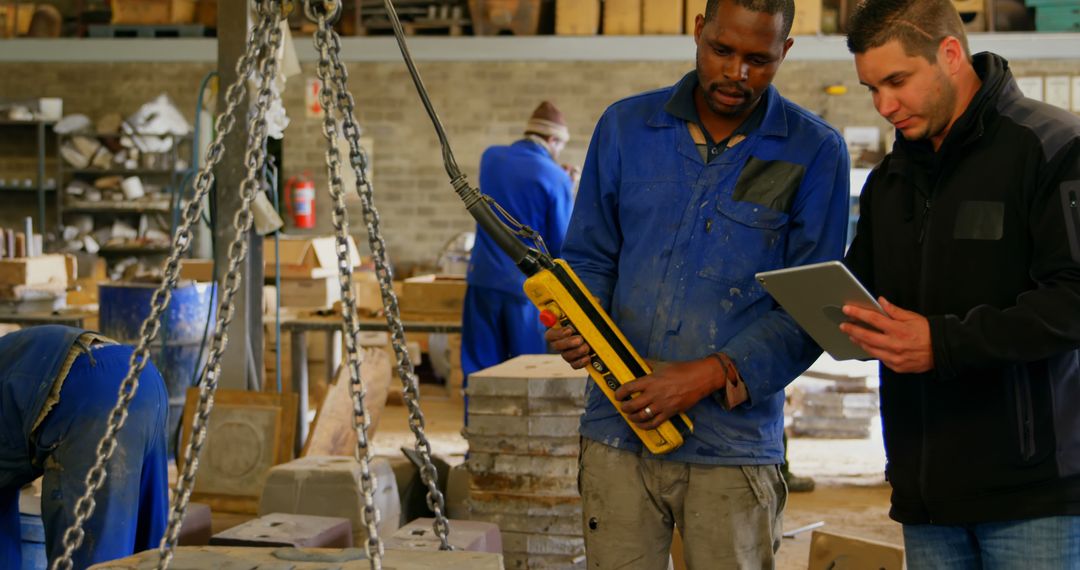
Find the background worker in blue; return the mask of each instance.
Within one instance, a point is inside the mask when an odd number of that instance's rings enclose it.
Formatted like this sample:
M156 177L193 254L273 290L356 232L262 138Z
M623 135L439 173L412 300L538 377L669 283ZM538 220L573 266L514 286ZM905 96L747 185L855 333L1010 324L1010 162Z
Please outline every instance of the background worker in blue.
M674 524L679 527L690 568L768 568L773 566L787 493L781 474L784 388L816 359L821 350L754 280L756 272L841 258L845 241L850 163L842 137L828 124L782 97L770 84L793 42L788 37L794 18L793 0L711 0L696 21L697 67L674 86L623 99L607 109L598 123L589 148L563 255L636 349L655 364L653 374L623 386L615 395L620 399L641 392L620 406L642 428L650 429L682 411L690 415L696 430L683 446L666 456L651 456L599 388L590 382L580 430L583 437L580 478L588 568L666 569ZM571 329L551 329L546 337L576 368L585 366L590 348Z
M0 569L21 568L19 505L20 489L43 474L41 508L49 561L63 553L62 536L74 519L75 502L86 491L85 477L95 462L98 442L104 433L122 381L128 371L132 348L114 343L101 336L75 328L47 324L0 336ZM106 466L106 481L96 496L96 509L83 527L87 534L73 558L75 569L157 547L166 526L168 511L166 425L168 406L164 381L150 362L142 373L125 425L119 432L117 449Z
M544 101L536 108L525 127L524 138L507 146L492 146L483 153L479 169L479 189L492 197L515 219L539 232L553 256L559 256L572 207L573 168L561 166L557 161L570 136L563 114L550 102ZM467 276L468 287L464 304L462 339L462 371L465 376L523 354L541 354L547 352L538 311L523 292L524 275L484 231L478 227Z

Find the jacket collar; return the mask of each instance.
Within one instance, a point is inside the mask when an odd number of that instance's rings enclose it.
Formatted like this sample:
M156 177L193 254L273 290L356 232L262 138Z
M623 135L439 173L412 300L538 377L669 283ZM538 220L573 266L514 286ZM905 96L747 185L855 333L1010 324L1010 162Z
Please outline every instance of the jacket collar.
M548 158L554 160L549 149L539 141L527 136L527 137L514 142L511 146L527 152L543 156Z
M679 97L691 96L698 85L698 79L696 71L690 71L679 82L665 90L666 95L665 104L646 122L650 127L665 128L682 126L688 121L693 122L692 118L684 118L670 112L668 108L673 108L680 116L685 113L680 111L686 105L674 100ZM766 105L766 113L759 128L756 132L748 135L760 134L766 136L786 137L788 133L788 126L786 112L783 100L775 86L770 85L762 96Z

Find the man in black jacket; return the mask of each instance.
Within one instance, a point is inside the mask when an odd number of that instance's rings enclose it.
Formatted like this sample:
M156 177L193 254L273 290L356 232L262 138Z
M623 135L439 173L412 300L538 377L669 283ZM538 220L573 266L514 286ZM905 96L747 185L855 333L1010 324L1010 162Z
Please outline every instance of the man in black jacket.
M848 323L840 328L882 363L881 402L888 465L885 472L893 488L891 517L903 524L909 568L1080 568L1080 334L1080 118L1022 96L1003 58L987 52L971 57L960 18L950 0L867 0L853 13L848 41L861 82L869 88L878 112L897 128L894 151L874 170L861 196L861 219L846 264L880 299L888 317L848 306L844 312L876 330Z

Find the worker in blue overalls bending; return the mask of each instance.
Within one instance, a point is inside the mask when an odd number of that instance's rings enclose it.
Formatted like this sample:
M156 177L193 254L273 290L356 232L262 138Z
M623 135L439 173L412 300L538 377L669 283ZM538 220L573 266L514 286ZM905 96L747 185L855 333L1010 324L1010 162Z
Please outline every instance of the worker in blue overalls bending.
M49 563L63 553L63 532L73 523L75 504L86 488L85 477L96 461L96 452L134 349L81 329L47 324L0 336L0 569L18 569L22 566L19 511L19 494L23 486L43 475L41 507ZM99 562L118 559L159 545L168 517L166 421L169 406L164 381L152 363L146 363L125 424L118 434L117 448L107 464L104 484L96 495L96 508L83 527L87 534L72 560L75 568L84 568Z

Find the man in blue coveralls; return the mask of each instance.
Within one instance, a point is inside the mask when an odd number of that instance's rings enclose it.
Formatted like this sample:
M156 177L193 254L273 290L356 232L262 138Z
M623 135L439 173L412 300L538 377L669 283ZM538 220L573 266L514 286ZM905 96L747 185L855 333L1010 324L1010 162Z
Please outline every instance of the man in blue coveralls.
M515 219L539 232L553 256L559 256L572 208L572 170L556 162L569 137L569 132L562 113L550 102L544 101L536 109L526 125L523 138L508 146L494 146L487 149L481 159L479 173L479 190L493 198ZM464 303L461 356L463 373L467 379L470 374L523 354L544 354L547 350L538 311L523 292L524 275L486 233L478 227L476 243L472 251L467 278L468 286Z
M63 554L63 532L73 523L76 501L86 491L85 477L95 462L97 447L129 367L132 348L84 330L48 324L0 336L0 569L21 568L19 504L20 488L43 474L41 506L49 562ZM96 508L83 527L87 534L72 560L75 568L85 568L95 563L117 559L157 546L164 532L168 514L166 424L168 404L164 381L150 362L143 371L125 424L118 434L118 447L106 466L105 483L96 496Z
M629 97L608 108L597 125L588 152L563 255L633 345L653 364L654 373L620 388L615 394L631 421L648 430L685 411L696 427L682 447L665 456L650 455L602 391L590 382L581 427L580 489L583 499L585 542L589 568L664 569L667 565L673 526L679 527L689 568L771 568L779 545L787 490L781 475L784 390L822 351L754 280L756 272L839 259L845 245L850 161L842 137L828 124L782 97L770 83L793 42L789 37L794 17L793 0L710 0L696 22L697 67L674 86ZM569 327L550 330L546 338L577 368L588 364L590 349Z

